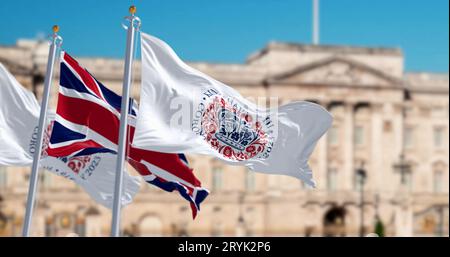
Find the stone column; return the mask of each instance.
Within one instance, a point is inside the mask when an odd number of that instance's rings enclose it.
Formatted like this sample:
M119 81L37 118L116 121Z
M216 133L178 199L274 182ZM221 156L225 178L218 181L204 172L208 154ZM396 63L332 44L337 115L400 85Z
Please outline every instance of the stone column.
M39 215L37 211L34 213L36 213L33 218L34 218L32 225L31 234L34 237L40 237L45 236L45 219L44 215L40 214Z
M383 183L383 137L383 118L382 120L383 105L380 103L371 103L371 138L370 142L371 146L371 154L370 161L371 159L370 175L372 178L368 181L371 181L371 187L374 191L378 191L383 189L384 184Z
M409 237L413 236L413 216L412 205L411 200L405 197L400 197L399 201L396 207L395 208L395 235L399 237Z
M314 172L314 178L317 183L318 189L323 190L327 189L326 188L326 180L328 169L328 134L325 134L319 141L317 146L318 156L318 170ZM321 104L323 107L327 107L329 103L323 102Z
M344 147L343 151L344 155L344 169L341 176L340 186L342 190L352 190L352 181L354 170L354 109L355 103L345 103L344 113L344 135L343 140L340 140L340 142Z
M384 161L390 165L387 168L388 174L392 174L393 179L390 183L390 187L395 191L402 190L401 185L401 175L398 170L394 170L393 165L399 162L399 159L402 153L403 146L404 142L404 138L405 122L402 112L402 104L391 104L392 111L393 127L393 137L392 149L390 154L385 154Z
M85 221L85 229L86 237L99 237L104 236L101 232L101 224L102 226L101 217L98 215L87 215Z

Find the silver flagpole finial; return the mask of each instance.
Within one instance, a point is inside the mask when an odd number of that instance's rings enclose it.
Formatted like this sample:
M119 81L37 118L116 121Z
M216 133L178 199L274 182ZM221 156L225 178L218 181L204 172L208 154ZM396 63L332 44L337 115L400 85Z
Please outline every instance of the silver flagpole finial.
M133 5L129 7L129 12L131 15L132 16L127 16L123 19L125 19L125 23L122 23L123 28L127 30L129 26L128 23L132 25L137 30L139 30L141 23L141 21L139 17L135 16L135 14L137 10L135 6Z

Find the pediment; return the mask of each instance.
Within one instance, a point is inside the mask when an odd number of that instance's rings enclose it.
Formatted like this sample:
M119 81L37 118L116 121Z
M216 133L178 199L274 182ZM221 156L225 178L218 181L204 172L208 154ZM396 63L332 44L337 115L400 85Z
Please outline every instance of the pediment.
M320 61L305 65L300 66L292 70L278 74L268 79L269 83L307 84L343 85L368 86L397 86L401 85L401 80L391 76L368 65L351 60L339 57L332 57Z

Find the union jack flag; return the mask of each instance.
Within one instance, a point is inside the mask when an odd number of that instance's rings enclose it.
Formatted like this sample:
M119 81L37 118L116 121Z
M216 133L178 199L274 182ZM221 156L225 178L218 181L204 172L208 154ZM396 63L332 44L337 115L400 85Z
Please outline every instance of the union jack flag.
M105 152L116 153L118 146L118 135L120 120L121 97L104 86L97 80L73 58L66 53L62 51L60 63L60 83L57 107L51 135L47 150L47 155L55 157L68 157L83 156ZM147 182L169 192L177 190L181 196L190 202L193 218L195 218L200 208L200 203L208 196L208 190L203 188L190 167L184 154L172 154L156 152L134 148L131 144L134 135L137 112L137 103L131 98L128 119L128 134L127 157L129 162Z

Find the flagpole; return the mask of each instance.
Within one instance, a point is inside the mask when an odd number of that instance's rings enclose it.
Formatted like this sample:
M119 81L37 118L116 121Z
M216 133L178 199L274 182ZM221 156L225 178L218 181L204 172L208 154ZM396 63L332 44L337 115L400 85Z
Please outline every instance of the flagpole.
M319 0L313 0L313 44L315 45L319 44L319 5Z
M127 38L125 59L124 72L124 76L122 94L120 124L117 161L116 170L114 194L112 215L111 236L116 237L120 236L121 199L123 187L123 171L125 160L126 148L128 144L127 139L127 132L129 101L129 90L131 82L132 65L134 53L134 49L135 35L140 25L140 19L134 15L136 11L136 6L130 6L129 11L131 15L125 18L129 21L129 25L126 27L127 31Z
M57 50L62 44L62 39L57 33L59 30L59 26L55 25L52 29L53 30L52 41L49 50L46 74L44 84L43 98L42 99L39 119L36 145L34 155L32 166L30 181L27 199L27 203L22 234L25 237L29 236L36 194L37 185L38 181L39 169L39 161L41 157L41 152L43 136L45 130L47 110L53 73L54 64Z

